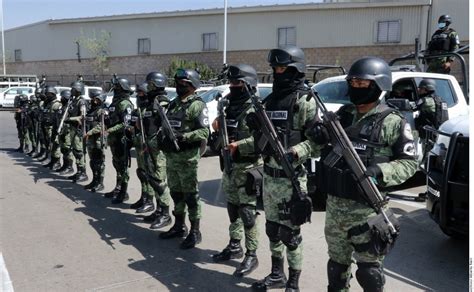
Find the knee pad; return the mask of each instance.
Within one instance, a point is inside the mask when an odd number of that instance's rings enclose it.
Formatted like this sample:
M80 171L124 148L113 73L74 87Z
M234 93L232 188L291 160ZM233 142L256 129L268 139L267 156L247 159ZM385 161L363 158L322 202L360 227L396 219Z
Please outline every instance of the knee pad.
M136 173L140 181L142 181L142 182L147 180L147 176L145 171L143 169L139 168L137 168L136 171Z
M199 200L199 194L197 193L187 193L187 195L185 201L189 209L194 209L197 207Z
M148 182L149 180L149 183L153 189L157 194L157 195L161 196L165 191L165 187L166 185L162 183L163 182L159 180L152 177L149 177Z
M180 192L170 192L171 198L172 196L173 201L175 204L175 205L180 202L184 199L184 194Z
M266 221L265 227L266 233L266 234L271 242L276 242L280 241L280 224L270 221Z
M62 152L63 156L67 156L71 153L71 149L69 148L61 147L61 154Z
M358 267L356 274L356 278L360 285L364 290L368 292L382 292L385 283L385 279L383 269L379 263L373 262L375 263L357 263Z
M328 291L340 291L344 289L348 289L350 280L353 277L350 273L350 266L338 263L330 259L327 264L328 286Z
M245 229L250 229L255 225L256 217L255 211L255 207L250 205L242 205L244 206L240 206L239 210L238 210L240 218L241 218Z
M227 203L227 210L230 221L232 223L236 222L236 221L239 217L239 207L236 205L231 203Z
M280 238L284 245L291 251L296 250L301 243L302 241L302 237L300 233L300 229L292 229L286 226L281 225L280 230Z
M83 154L82 150L73 149L72 152L73 150L73 154L76 159L79 160L82 158Z

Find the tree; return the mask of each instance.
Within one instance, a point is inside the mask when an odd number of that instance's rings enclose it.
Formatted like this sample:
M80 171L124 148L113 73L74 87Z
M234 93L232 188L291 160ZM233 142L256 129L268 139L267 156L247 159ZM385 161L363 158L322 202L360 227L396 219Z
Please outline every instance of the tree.
M184 60L177 57L173 57L167 71L167 75L171 78L175 75L176 70L180 68L187 69L197 69L200 75L200 79L203 80L210 80L216 77L217 73L211 68L208 65L195 61Z
M82 29L81 29L79 38L74 41L78 42L81 46L86 48L90 53L93 58L93 62L92 63L96 74L103 74L108 71L109 41L111 37L111 33L104 30L102 30L98 33L93 29L91 37L87 37Z

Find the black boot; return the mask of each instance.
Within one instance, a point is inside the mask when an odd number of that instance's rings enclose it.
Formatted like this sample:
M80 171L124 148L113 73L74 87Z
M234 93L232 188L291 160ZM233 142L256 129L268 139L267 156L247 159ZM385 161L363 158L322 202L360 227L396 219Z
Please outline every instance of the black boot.
M193 248L202 241L202 236L200 231L200 227L199 225L200 221L201 220L197 219L193 221L191 221L191 227L190 231L188 235L185 239L180 245L181 250L182 249L189 249Z
M130 205L130 208L133 209L137 209L141 207L142 207L146 197L148 196L148 194L144 192L142 192L140 198L134 203Z
M212 257L214 262L220 262L227 261L231 259L235 259L240 258L243 256L243 250L240 243L240 240L236 239L230 239L230 241L228 245L219 253L213 255Z
M143 202L142 206L136 209L136 213L138 213L138 214L150 212L155 210L155 206L153 200L153 196L152 198L149 194L145 194L145 198Z
M91 182L83 187L85 188L83 189L89 190L93 188L98 184L96 174L93 173L93 177Z
M253 283L251 288L255 291L265 291L269 289L284 288L286 285L287 280L283 268L283 264L284 258L271 257L272 263L271 273L262 280Z
M77 182L83 182L88 180L88 175L87 177L86 171L84 167L80 167L82 168L78 168L78 170L75 175L71 176L71 178L70 178L74 183Z
M161 210L159 206L155 209L155 211L149 215L143 217L144 222L148 223L152 223L160 216L161 212Z
M100 172L97 172L96 176L97 180L96 182L97 182L95 186L90 189L91 192L98 192L103 190L104 188L103 181L103 177Z
M36 150L37 149L33 146L29 152L27 153L26 154L31 157L32 156L33 156Z
M40 151L32 156L32 158L39 158L43 156L46 150L45 148L40 148Z
M244 259L234 273L234 276L241 277L245 276L249 274L257 268L259 264L258 260L255 249L254 251L247 250L246 254Z
M299 279L301 272L301 270L296 270L289 267L289 276L286 286L285 292L299 292Z
M20 146L16 149L15 150L16 152L23 153L24 151L24 147L23 143L20 143Z
M127 200L128 200L129 196L127 192L128 184L129 183L122 183L120 189L120 190L114 198L113 196L111 203L114 204L120 204Z
M50 168L50 170L54 172L61 168L61 163L59 159L60 158L55 158L55 162Z
M104 194L104 197L107 198L112 198L116 196L120 191L120 183L117 179L115 188L111 191Z
M49 151L45 151L44 154L45 155L41 157L41 156L38 157L38 161L41 162L42 162L48 159L49 157L49 153L50 155Z
M51 160L46 164L42 166L46 168L51 168L54 164L56 162L54 158L52 156Z
M169 206L162 206L157 208L158 212L157 216L150 226L150 229L158 229L162 228L171 224L172 220L170 215L169 214Z
M64 168L58 172L60 173L58 174L63 175L69 175L73 173L74 171L71 161L65 160L62 168Z
M177 237L182 237L186 236L187 232L187 228L184 222L184 220L185 214L174 214L175 218L175 222L172 228L166 232L160 234L159 237L162 239L169 239Z

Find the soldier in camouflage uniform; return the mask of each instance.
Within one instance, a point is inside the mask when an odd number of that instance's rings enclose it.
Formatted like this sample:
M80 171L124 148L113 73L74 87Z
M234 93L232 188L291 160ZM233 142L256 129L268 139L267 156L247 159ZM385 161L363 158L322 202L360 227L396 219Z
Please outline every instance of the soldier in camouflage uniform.
M37 135L39 142L39 152L33 155L32 158L37 158L39 162L40 161L46 160L48 156L46 150L46 144L45 135L42 124L45 100L44 87L36 88L35 95L38 97L39 101L36 114L37 131Z
M145 222L151 223L150 229L158 229L170 225L172 221L169 212L169 207L171 199L170 192L167 182L166 169L166 159L164 153L160 150L157 136L160 126L159 105L163 108L167 108L169 104L165 89L167 82L166 76L158 72L150 72L146 78L147 82L138 87L137 92L137 101L139 108L134 112L137 117L136 128L135 148L137 152L137 174L142 185L142 196L136 203L131 205L131 208L135 208L137 213L142 213L155 210L152 214L144 217ZM153 197L156 197L157 205L156 210L153 201ZM139 130L142 123L143 125L143 131ZM145 137L142 140L142 131ZM139 121L141 116L142 122Z
M179 147L179 151L175 148L173 143L165 137L159 137L160 144L165 153L167 164L167 175L171 196L175 204L174 209L175 222L173 227L168 231L160 234L160 238L166 239L185 236L187 229L185 223L186 207L188 208L191 225L191 229L187 237L179 246L183 249L192 248L202 240L200 230L201 206L202 202L199 196L197 174L198 162L201 156L200 151L201 145L205 144L209 134L209 122L206 104L193 92L200 87L199 75L195 70L187 69L178 69L174 77L176 85L177 98L170 103L167 113L169 121L175 132Z
M353 141L354 147L367 168L366 174L380 187L386 187L401 184L415 173L417 165L414 155L414 144L410 125L398 111L379 101L380 93L392 90L392 80L390 68L386 62L377 58L369 57L360 59L352 65L346 78L349 88L348 93L352 103L339 109L337 114L349 138ZM385 280L383 270L384 254L372 252L374 243L371 231L367 224L368 219L377 216L375 212L362 197L362 193L343 158L332 167L323 162L327 154L331 152L331 148L324 150L319 163L317 174L320 181L318 187L328 195L327 201L325 234L330 258L327 265L328 281L328 291L348 291L351 277L351 264L355 261L358 266L356 277L364 291L383 291ZM323 123L316 123L312 131L312 138L318 145L326 145L329 141L328 131Z
M428 45L427 52L429 54L440 54L454 51L458 49L460 44L459 37L456 31L448 26L452 23L452 18L448 15L441 15L438 21L438 25L439 29L434 33ZM455 58L451 57L443 57L441 58L427 59L428 67L426 71L429 72L450 74L452 64Z
M300 226L292 224L289 217L282 213L293 196L293 188L290 180L285 174L277 160L273 156L273 152L268 144L264 149L259 149L258 144L252 137L230 144L232 148L235 145L240 153L251 153L255 149L263 154L264 162L263 189L263 201L266 219L266 233L270 241L271 259L272 265L270 274L262 280L253 283L252 288L256 291L286 287L286 291L299 291L298 285L302 267L302 237L300 233ZM306 131L315 118L316 108L314 100L307 100L307 94L304 83L305 69L305 58L302 50L294 46L290 46L280 49L271 50L268 56L268 61L273 70L273 91L265 100L265 109L278 133L282 145L288 151L288 155L298 173L298 178L303 192L306 192L307 174L303 164L309 156L311 142L306 139ZM252 136L257 137L261 136L258 124L249 119L252 115L248 115L247 122L254 131ZM284 272L284 258L285 248L289 267L289 277L288 282Z
M68 122L64 122L61 130L58 134L58 139L63 159L63 163L61 167L56 172L62 175L69 175L75 172L72 166L74 159L72 152L71 131L71 127ZM61 112L62 113L61 120L66 113L66 119L69 114L72 102L71 90L64 90L60 92L61 98L61 103L62 105Z
M101 124L105 121L106 110L104 108L104 103L106 99L106 95L100 90L91 90L89 94L91 98L91 106L86 115L86 127L87 131L84 138L86 140L87 150L89 157L89 163L93 176L92 181L83 187L93 192L103 191L104 187L103 183L105 167L105 155L104 151L106 140L101 135L103 129L105 135L105 124Z
M27 125L29 136L30 141L32 146L30 150L27 154L27 155L31 156L35 153L38 142L37 137L37 133L35 133L36 127L36 123L35 116L38 106L38 99L35 95L31 95L29 99L28 105L27 116Z
M227 196L227 208L230 221L229 231L230 241L223 251L212 256L215 262L220 262L243 257L243 250L240 243L241 239L245 237L246 254L244 259L233 275L241 277L249 274L258 267L258 261L256 251L258 247L258 230L256 222L257 216L256 210L258 189L254 189L248 180L249 170L254 170L263 164L261 157L254 153L241 154L238 150L231 156L232 168L228 174L223 166L224 157L221 151L220 158L223 172L222 183L223 189ZM257 85L257 72L253 67L243 64L228 67L227 76L230 83L230 94L219 101L219 107L225 107L225 115L229 144L252 136L246 122L247 114L254 111L249 93L244 86L250 86L255 94ZM216 132L219 132L221 116L213 122L213 127ZM217 148L222 148L222 141Z
M56 89L52 86L45 86L45 93L46 97L44 107L42 123L47 143L47 152L49 152L51 156L50 162L43 166L55 171L61 167L60 160L60 150L58 141L57 136L57 129L59 124L61 105L60 101L57 100L57 93Z
M131 88L128 80L124 78L114 78L112 81L113 85L114 95L112 102L108 108L109 114L107 134L110 147L112 154L112 161L116 174L116 186L112 191L104 194L105 198L112 198L112 204L119 204L128 199L128 195L127 191L129 178L129 174L128 169L130 165L130 149L132 145L130 140L131 134L126 131L130 123L133 106L130 100Z
M28 124L28 96L24 94L20 94L16 96L14 101L15 113L14 117L16 122L17 130L20 146L15 151L23 153L25 148L27 149L31 149L31 140L29 139Z
M64 158L69 161L72 161L70 148L67 148L70 140L72 148L72 154L74 157L76 162L77 172L67 178L75 182L80 182L87 181L88 177L86 173L84 152L83 133L84 118L87 112L87 105L85 100L82 95L84 91L84 84L80 81L76 81L72 83L71 88L72 103L69 109L69 115L66 121L69 125L68 130L69 135L68 140L65 146L66 154L62 153Z

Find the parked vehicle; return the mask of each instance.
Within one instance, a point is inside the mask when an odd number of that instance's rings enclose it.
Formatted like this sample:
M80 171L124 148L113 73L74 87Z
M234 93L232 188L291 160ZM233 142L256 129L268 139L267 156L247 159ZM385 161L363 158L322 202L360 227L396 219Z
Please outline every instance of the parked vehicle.
M1 88L5 88L7 89L11 87L34 87L38 83L38 79L36 75L15 75L9 74L11 75L0 75L0 90Z
M432 129L428 129L428 131L434 139L429 141L433 143L433 148L429 151L427 162L427 177L426 182L427 188L426 199L426 206L431 216L445 234L451 237L461 239L468 238L469 234L469 115L464 115L449 120L442 124L438 130Z
M5 108L14 106L14 100L17 95L21 94L25 94L28 96L33 95L36 88L32 86L13 86L15 87L11 87L3 92L0 93L0 107L5 107Z

